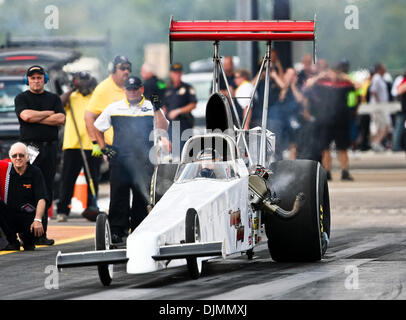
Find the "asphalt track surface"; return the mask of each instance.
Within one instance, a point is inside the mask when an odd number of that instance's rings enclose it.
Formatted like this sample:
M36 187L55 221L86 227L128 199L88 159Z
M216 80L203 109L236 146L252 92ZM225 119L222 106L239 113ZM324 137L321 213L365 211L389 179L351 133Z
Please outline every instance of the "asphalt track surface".
M62 234L64 229L69 235L60 236L55 246L37 248L35 252L24 252L0 253L0 300L57 300L61 299L96 300L148 300L159 301L164 305L164 301L185 300L225 300L229 301L264 300L406 300L406 160L403 154L389 154L378 158L373 156L359 160L351 159L352 173L356 180L352 182L340 182L338 169L333 170L333 181L329 182L332 217L331 244L323 260L315 263L276 263L271 259L265 242L255 248L253 260L248 260L246 255L234 255L225 260L219 259L211 261L203 267L203 276L196 280L190 280L186 267L180 267L142 275L131 275L126 273L124 265L115 266L114 280L109 287L103 287L99 281L96 267L88 267L64 269L60 273L55 272L55 259L58 251L66 252L87 251L94 249L93 231L94 225L81 219L72 219L65 225L50 221L50 227Z

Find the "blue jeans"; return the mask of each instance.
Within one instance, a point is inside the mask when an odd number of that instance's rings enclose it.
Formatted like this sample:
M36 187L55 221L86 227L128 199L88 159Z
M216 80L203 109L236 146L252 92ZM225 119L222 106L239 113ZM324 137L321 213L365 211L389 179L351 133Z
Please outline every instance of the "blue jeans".
M392 150L395 151L402 151L403 149L402 142L402 138L404 130L405 130L404 125L406 118L406 113L402 112L398 112L396 115L395 127L393 137L393 141Z

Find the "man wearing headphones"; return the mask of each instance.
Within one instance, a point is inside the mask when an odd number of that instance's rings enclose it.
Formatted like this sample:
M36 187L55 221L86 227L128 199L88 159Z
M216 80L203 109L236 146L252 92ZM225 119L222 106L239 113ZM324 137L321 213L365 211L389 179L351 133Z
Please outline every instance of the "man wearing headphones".
M124 92L125 83L130 74L132 69L132 65L128 58L124 56L116 56L112 62L113 66L112 73L106 79L99 83L93 92L92 96L85 112L85 122L89 137L93 143L92 156L101 157L102 153L99 144L97 143L94 122L109 104L119 101L125 98L125 90ZM112 128L105 132L105 136L106 142L111 145L113 138L113 130Z
M65 124L65 113L59 96L45 90L45 85L48 80L48 76L43 67L35 65L28 68L26 73L25 82L29 86L29 90L24 91L15 97L15 111L20 124L20 141L24 142L36 155L35 159L31 158L32 164L40 168L44 177L50 205L52 204L53 196L53 185L56 171L57 161L58 135L58 126ZM46 237L48 217L48 206L42 219L44 234L36 240L36 245L52 245L55 241Z

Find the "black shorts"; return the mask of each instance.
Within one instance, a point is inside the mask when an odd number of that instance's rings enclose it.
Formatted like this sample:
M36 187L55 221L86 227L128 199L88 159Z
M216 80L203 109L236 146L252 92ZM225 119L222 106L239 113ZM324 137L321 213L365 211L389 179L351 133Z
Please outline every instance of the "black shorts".
M0 227L5 234L9 243L15 242L17 239L16 234L18 233L21 239L25 243L23 245L34 244L35 238L34 234L31 232L30 227L35 217L35 211L30 213L13 210L2 201L0 201Z
M320 128L320 146L321 150L325 150L329 149L331 143L334 141L336 146L336 150L346 150L350 147L351 143L350 132L350 126L342 126L334 124L322 124Z

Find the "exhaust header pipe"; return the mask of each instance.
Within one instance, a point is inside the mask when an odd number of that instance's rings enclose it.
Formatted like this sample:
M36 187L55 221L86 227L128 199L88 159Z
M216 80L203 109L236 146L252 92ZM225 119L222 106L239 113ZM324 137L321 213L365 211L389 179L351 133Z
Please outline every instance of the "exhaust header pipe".
M294 217L301 209L305 202L305 194L301 192L297 194L291 210L287 211L276 204L278 202L277 199L272 198L270 190L268 189L265 180L270 176L266 171L262 172L257 170L259 173L254 174L250 175L249 180L249 198L251 205L252 205L258 208L261 208L265 211L276 215L282 218L287 219Z
M269 211L276 214L280 217L286 219L288 219L294 217L300 210L303 206L305 202L305 196L302 192L297 195L295 200L293 206L292 210L288 211L285 210L275 204L273 204L268 200L263 201L263 206L266 211Z

